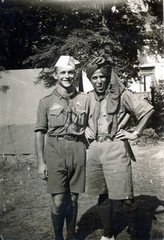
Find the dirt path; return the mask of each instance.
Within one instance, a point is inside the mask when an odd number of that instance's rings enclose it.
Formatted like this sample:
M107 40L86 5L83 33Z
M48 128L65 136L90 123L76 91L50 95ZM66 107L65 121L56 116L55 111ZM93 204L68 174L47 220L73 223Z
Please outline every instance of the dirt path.
M36 168L36 160L34 156L9 156L5 158L1 158L0 163L0 225L1 239L9 240L13 239L22 240L41 240L45 239L47 240L54 239L54 235L50 217L51 205L51 199L50 195L46 194L46 183L38 178ZM138 162L132 162L133 172L134 190L135 196L139 205L138 212L139 216L138 221L138 226L140 237L140 239L160 240L164 240L164 142L159 142L157 146L151 145L141 147L137 146L132 146ZM76 233L78 240L98 240L101 238L102 230L102 225L97 210L97 197L89 196L86 193L79 196L79 209ZM122 213L119 203L115 203L113 220L115 227L116 240L126 240L130 239L127 231L126 222Z

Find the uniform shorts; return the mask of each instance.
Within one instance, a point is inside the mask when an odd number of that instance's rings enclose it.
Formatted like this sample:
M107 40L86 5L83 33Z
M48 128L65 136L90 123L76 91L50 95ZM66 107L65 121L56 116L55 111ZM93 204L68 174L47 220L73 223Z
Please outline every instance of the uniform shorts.
M46 150L46 162L48 169L47 192L53 194L61 193L69 191L76 193L80 193L84 192L85 188L85 178L86 152L86 148L83 142L79 141L75 141L59 140L55 137L47 137Z
M110 141L99 142L95 141L91 143L88 153L87 170L87 183L88 193L94 194L98 195L108 193L110 199L119 200L128 199L132 199L133 197L132 173L131 168L131 162L125 148L124 141L118 140Z

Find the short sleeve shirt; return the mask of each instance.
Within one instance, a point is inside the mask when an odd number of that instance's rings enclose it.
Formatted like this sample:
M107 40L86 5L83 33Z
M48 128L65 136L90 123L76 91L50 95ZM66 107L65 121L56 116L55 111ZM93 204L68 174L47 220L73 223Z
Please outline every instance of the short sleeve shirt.
M125 90L120 97L120 106L119 111L117 115L117 119L118 125L122 122L125 117L127 113L131 115L133 115L139 120L144 116L154 107L145 100L140 98L140 97L129 90ZM99 135L108 134L108 126L109 124L106 117L107 113L106 109L107 97L106 97L101 101L100 106L100 116L98 120L98 133ZM92 93L91 96L91 109L89 117L89 125L92 130L93 130L93 125L92 116L94 109L94 108L96 101Z
M79 92L77 92L75 96L72 98L67 99L63 97L58 94L56 94L56 91L54 91L49 95L39 101L39 103L37 113L37 119L34 131L43 131L49 135L62 135L69 134L80 135L84 133L84 130L86 126L87 117L88 117L90 98L86 94Z

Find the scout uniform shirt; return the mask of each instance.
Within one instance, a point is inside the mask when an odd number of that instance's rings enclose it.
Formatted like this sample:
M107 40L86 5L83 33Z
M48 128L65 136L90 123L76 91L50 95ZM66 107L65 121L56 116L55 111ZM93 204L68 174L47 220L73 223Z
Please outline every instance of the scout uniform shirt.
M132 157L125 141L115 138L115 135L118 129L119 124L123 122L127 115L135 115L138 120L139 120L154 107L144 100L141 99L130 91L123 88L119 94L113 94L115 91L111 89L111 96L107 95L105 98L96 100L94 92L90 92L91 102L89 117L89 126L96 135L96 141L93 141L90 145L88 153L87 169L88 193L98 195L108 193L109 198L116 200L131 199L134 197L133 190L132 178L131 161ZM118 89L116 85L116 90Z
M153 109L153 106L149 104L146 100L140 99L137 95L133 93L129 90L124 90L120 97L120 102L116 113L114 114L117 114L117 126L122 122L124 122L124 118L125 120L127 114L132 115L133 115L139 120L145 115L152 109ZM100 112L99 117L97 121L97 127L98 131L97 134L100 135L106 135L110 134L109 122L107 120L107 102L108 94L100 103ZM89 118L88 123L93 132L95 132L94 125L93 117L95 110L95 106L96 102L93 91L89 93L89 94L91 98L91 102Z
M89 104L90 100L88 95L84 94L85 93L77 92L75 88L74 91L68 98L61 96L58 92L58 87L56 87L53 92L49 95L40 100L38 107L37 115L37 119L35 127L35 131L43 131L49 135L50 136L63 136L67 134L76 135L82 135L84 132L86 126L86 122L88 115Z

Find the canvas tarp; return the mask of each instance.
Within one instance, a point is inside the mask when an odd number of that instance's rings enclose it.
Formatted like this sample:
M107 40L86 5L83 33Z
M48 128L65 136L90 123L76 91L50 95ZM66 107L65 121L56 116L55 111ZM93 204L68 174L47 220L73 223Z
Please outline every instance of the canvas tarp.
M34 152L34 126L36 119L36 115L39 99L49 94L53 91L53 88L49 89L45 88L42 83L35 85L33 81L36 81L37 77L41 70L42 69L26 69L24 70L12 70L0 72L0 85L8 85L9 89L6 93L0 92L0 154L29 154Z
M29 154L34 153L34 124L26 124L22 125L12 125L4 126L0 127L0 154L4 155L7 154Z

